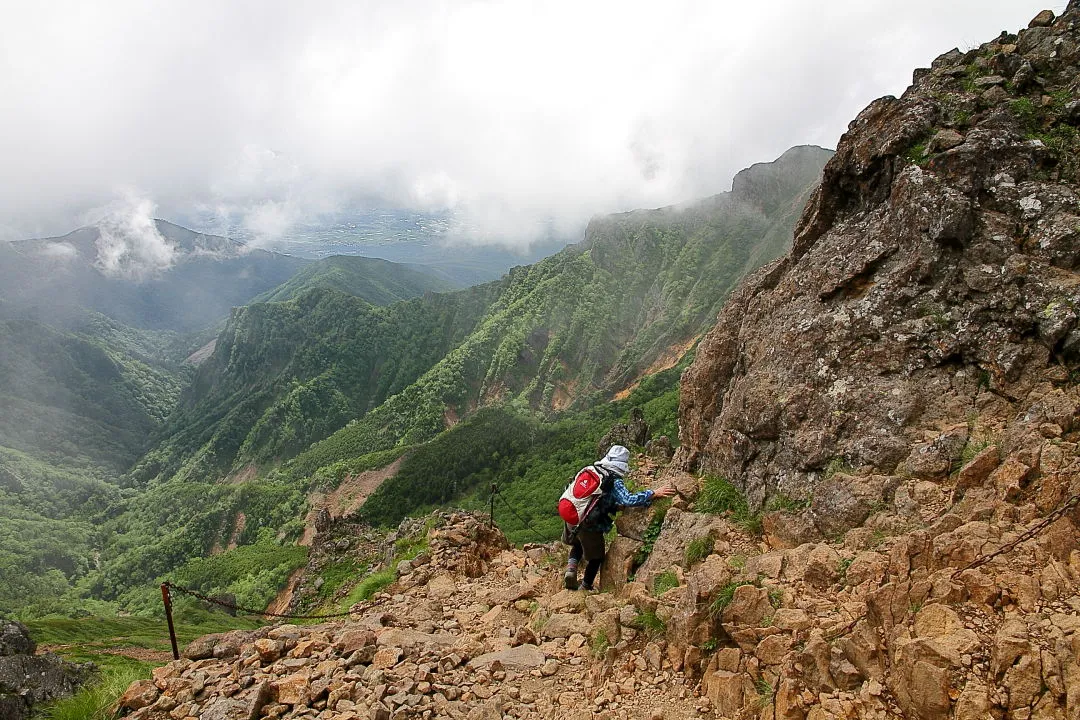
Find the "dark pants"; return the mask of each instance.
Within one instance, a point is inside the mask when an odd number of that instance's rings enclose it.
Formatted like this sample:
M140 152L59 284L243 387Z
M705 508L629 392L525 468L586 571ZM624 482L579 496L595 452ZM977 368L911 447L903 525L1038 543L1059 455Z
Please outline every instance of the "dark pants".
M582 579L583 584L587 586L593 586L595 578L601 567L605 552L604 534L600 532L580 529L571 540L569 527L564 527L563 540L570 545L570 552L569 556L571 560L580 561L583 557L587 562Z

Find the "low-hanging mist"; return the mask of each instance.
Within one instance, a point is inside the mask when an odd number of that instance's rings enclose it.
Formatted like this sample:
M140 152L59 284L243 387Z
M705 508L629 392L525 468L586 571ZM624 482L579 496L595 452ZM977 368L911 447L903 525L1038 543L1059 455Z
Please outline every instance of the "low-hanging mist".
M849 117L873 97L904 89L914 66L926 65L941 49L1021 25L1044 4L1035 0L938 3L779 3L769 9L731 3L512 3L322 3L316 8L287 3L195 2L165 7L121 0L103 6L78 3L5 5L0 33L4 53L0 145L0 238L55 236L85 223L87 211L114 203L118 188L135 188L170 219L197 208L236 220L258 240L273 242L302 221L358 205L451 210L474 241L529 241L541 233L574 234L596 213L667 204L724 190L735 169L799 143L834 146Z

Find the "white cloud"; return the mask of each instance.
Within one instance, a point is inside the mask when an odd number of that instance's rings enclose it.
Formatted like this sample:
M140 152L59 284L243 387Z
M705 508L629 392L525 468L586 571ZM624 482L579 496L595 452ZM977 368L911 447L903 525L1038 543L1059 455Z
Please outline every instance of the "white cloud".
M131 193L104 209L104 215L95 223L100 234L95 242L97 253L95 265L106 275L142 281L169 268L177 258L177 249L160 234L154 221L156 206L151 200Z
M418 0L414 2L329 0L312 5L281 0L201 0L160 4L134 0L30 2L0 1L0 184L0 225L6 233L68 230L77 211L108 202L113 186L138 186L158 202L164 214L186 212L197 206L217 207L266 237L288 232L292 224L360 201L417 208L452 207L487 236L525 237L538 222L573 227L595 213L676 202L726 189L735 171L804 142L833 146L851 118L874 97L903 92L914 70L955 45L970 45L1022 27L1047 0L776 1L767 5L703 0L573 2L569 0Z
M40 249L40 254L49 259L65 262L75 259L78 255L78 251L71 243L65 242L51 242L46 244Z

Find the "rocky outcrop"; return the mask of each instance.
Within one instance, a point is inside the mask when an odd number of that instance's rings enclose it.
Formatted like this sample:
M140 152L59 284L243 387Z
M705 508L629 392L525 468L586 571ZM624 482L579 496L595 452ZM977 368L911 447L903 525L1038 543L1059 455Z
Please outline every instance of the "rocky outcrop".
M53 653L35 655L36 645L25 626L18 622L0 620L0 718L7 720L21 720L29 718L34 706L60 699L74 694L82 684L97 672L95 666L90 663L79 665L65 661Z
M1080 600L1079 514L1071 503L1080 493L1080 327L1080 179L1077 101L1080 64L1080 4L1072 2L1062 17L1043 12L1020 34L1007 34L968 52L950 51L919 71L904 96L875 101L850 125L797 227L791 254L760 271L735 291L683 377L678 469L735 483L762 517L764 548L723 562L711 556L681 576L681 586L659 597L656 610L687 648L719 647L702 669L702 690L725 717L751 717L762 707L787 720L863 717L1073 717L1080 713L1075 636Z
M688 468L732 478L759 507L777 493L811 499L835 470L887 476L910 475L933 481L946 480L973 445L992 437L1007 456L1031 445L1006 427L1016 415L1042 414L1033 432L1068 435L1076 419L1073 370L1080 364L1080 330L1077 325L1080 208L1076 103L1080 42L1075 5L1062 17L964 52L950 51L916 74L914 83L902 97L876 100L852 122L797 228L791 254L759 271L732 295L683 378L680 461ZM999 482L1025 486L1033 478L1015 468Z

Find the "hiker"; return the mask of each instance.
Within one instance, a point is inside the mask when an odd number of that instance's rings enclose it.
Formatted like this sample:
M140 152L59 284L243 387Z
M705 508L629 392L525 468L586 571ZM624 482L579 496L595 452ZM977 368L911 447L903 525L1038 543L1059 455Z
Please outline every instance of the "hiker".
M614 525L614 514L623 508L649 506L655 499L670 497L676 493L674 487L667 485L658 489L632 493L628 491L622 479L628 471L629 451L621 445L613 445L605 457L579 473L560 501L560 513L564 519L563 541L571 546L564 581L565 588L572 590L578 589L578 565L583 556L587 563L580 584L581 589L592 592L598 584L596 578L605 554L604 534ZM577 524L572 524L571 520L577 519L579 512L582 516ZM599 485L591 488L590 481L598 481ZM567 502L574 502L574 508L567 506ZM574 494L574 487L580 489ZM587 495L581 489L589 491Z

